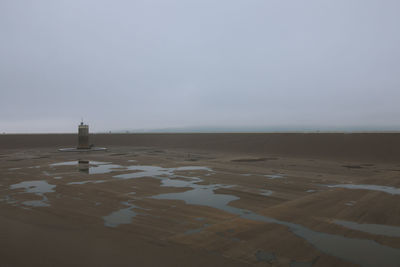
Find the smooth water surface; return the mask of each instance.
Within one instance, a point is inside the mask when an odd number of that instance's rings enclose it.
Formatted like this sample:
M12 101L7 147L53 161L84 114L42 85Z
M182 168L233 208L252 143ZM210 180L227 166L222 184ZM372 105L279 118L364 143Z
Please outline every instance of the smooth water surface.
M195 177L179 176L179 171L184 171L197 170L211 172L211 169L204 167L195 167L165 168L154 166L144 166L138 165L126 167L126 170L133 171L132 173L123 174L112 176L118 179L127 179L148 177L160 179L162 186L177 187L187 187L189 190L183 192L162 194L151 197L155 199L181 200L188 204L206 206L225 211L245 219L268 223L273 223L285 226L294 234L304 239L322 252L362 266L397 266L400 261L400 250L390 247L382 245L372 240L349 238L343 236L330 234L314 231L301 225L276 219L271 217L261 215L248 210L238 208L228 205L232 202L240 198L234 195L214 193L216 189L233 187L229 185L216 184L204 185L197 184L203 181L201 178ZM117 211L103 217L106 226L112 227L116 227L121 224L131 223L132 219L138 214L132 209L137 208L129 203L129 207ZM371 187L383 191L389 190L392 193L397 193L396 188L376 186ZM366 189L364 188L358 188L354 185L343 185L359 189ZM369 189L371 185L360 185ZM333 187L339 187L342 185L334 185ZM281 178L281 174L280 177L275 177L271 179Z
M25 189L25 193L32 193L41 197L42 197L42 200L38 200L24 201L22 203L23 205L35 207L46 207L51 205L48 202L48 198L43 194L47 193L56 192L53 190L56 186L57 185L52 185L43 180L39 180L37 181L27 181L16 184L11 185L9 189L21 189L19 188Z
M273 193L273 191L269 190L260 190L260 194L264 196L271 196Z
M213 171L210 168L201 166L188 166L173 168L164 168L156 166L135 165L133 166L128 166L126 170L135 171L135 172L117 175L113 176L114 178L121 179L131 179L149 177L158 178L156 177L167 176L172 177L176 176L174 172L187 171L205 171L209 172Z
M37 181L27 181L16 184L10 185L10 189L17 189L21 188L25 189L26 194L27 193L42 194L47 193L54 192L53 188L57 187L54 185L49 184L44 180L39 180Z
M289 222L279 220L270 217L257 214L251 211L237 208L229 205L229 202L240 199L232 195L214 193L215 189L227 187L223 185L199 185L192 181L184 181L178 182L171 179L162 180L162 186L189 187L192 189L184 192L162 194L151 197L157 199L182 200L187 204L207 206L225 211L239 216L245 219L262 222L279 224L288 227L291 232L305 240L324 253L364 266L397 266L400 261L400 250L390 247L382 245L372 240L349 238L343 236L330 234L314 231L301 225ZM195 178L197 183L199 178Z
M73 182L67 183L67 185L81 185L89 183L94 183L94 184L107 182L104 180L85 180L87 181Z
M87 163L79 163L79 161L66 161L68 162L63 162L50 164L50 166L54 167L59 166L77 166L79 170L79 171L88 173L89 174L102 174L109 173L113 171L117 171L126 170L126 168L120 165L112 164L110 162L106 162L90 161Z
M356 189L371 190L384 192L389 194L396 195L400 195L400 188L391 187L387 186L374 185L362 184L339 184L335 185L328 185L328 187L333 188L337 188Z
M284 174L272 174L268 175L264 175L269 179L281 179L285 177Z
M395 226L376 224L360 224L355 222L349 221L339 220L335 220L334 223L351 229L369 233L373 234L380 235L395 237L400 237L400 226ZM400 266L400 261L399 264Z
M126 202L123 202L123 204L129 206L126 208L124 208L116 211L106 216L103 216L104 224L105 226L114 228L122 224L129 224L131 223L133 218L137 215L137 214L139 214L132 210L135 208L139 208L134 205Z

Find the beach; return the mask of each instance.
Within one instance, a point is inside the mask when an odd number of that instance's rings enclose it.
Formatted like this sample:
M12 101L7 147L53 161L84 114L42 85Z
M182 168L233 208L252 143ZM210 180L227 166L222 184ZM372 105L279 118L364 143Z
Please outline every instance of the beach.
M77 134L0 134L0 230L0 266L400 266L400 172L400 133L256 133L172 134L92 134L89 141L96 146L106 147L108 151L78 152L59 152L59 148L76 147Z

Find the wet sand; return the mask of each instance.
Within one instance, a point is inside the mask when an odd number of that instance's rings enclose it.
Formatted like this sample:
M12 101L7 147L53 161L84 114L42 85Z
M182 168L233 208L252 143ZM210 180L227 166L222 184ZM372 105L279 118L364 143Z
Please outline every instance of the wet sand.
M92 135L94 145L109 147L108 151L79 153L71 152L58 152L57 148L73 146L77 135L0 135L0 230L0 266L360 266L400 266L400 193L400 134L179 134L107 135ZM78 160L88 160L89 164L78 164Z

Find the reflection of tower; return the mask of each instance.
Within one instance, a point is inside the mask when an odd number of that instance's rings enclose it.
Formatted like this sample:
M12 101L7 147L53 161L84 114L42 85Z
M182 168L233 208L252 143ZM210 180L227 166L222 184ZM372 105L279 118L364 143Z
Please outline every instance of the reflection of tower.
M78 167L80 172L89 173L89 161L87 160L79 160L78 163Z
M82 121L78 128L78 149L89 149L89 126L84 124Z

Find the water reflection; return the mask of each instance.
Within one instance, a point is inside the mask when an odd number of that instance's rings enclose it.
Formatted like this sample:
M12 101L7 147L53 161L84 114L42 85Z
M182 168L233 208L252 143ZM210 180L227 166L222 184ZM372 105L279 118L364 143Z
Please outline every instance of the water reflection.
M78 168L80 172L89 173L89 161L85 160L79 160L78 164Z
M104 162L94 161L84 160L81 160L77 161L71 161L56 163L51 164L49 165L53 167L62 166L78 166L78 170L85 173L92 174L101 174L110 173L114 171L119 171L126 170L127 168L123 166L115 164L111 164L110 162Z
M393 226L377 224L360 224L355 222L340 220L335 220L334 223L351 229L369 233L373 234L380 235L395 237L400 237L400 227L398 226Z
M155 178L163 176L176 177L175 172L188 171L205 171L210 172L213 170L209 168L201 166L188 166L173 168L166 168L155 166L137 165L132 166L128 166L125 170L134 171L136 172L123 174L113 176L114 178L121 179L133 179L138 178L151 177Z
M102 183L106 182L106 180L85 180L87 181L74 182L70 182L66 184L69 185L81 185L89 183L95 183L93 184Z
M125 208L116 211L106 216L103 216L104 224L105 226L114 228L122 224L130 224L132 221L133 217L135 217L138 213L133 210L135 208L139 208L134 205L127 202L126 202L121 203L129 207Z
M272 174L268 175L264 175L269 179L280 179L284 178L284 174Z
M229 188L233 186L217 184L203 185L197 183L204 181L197 177L176 176L175 170L190 170L191 167L179 168L165 168L154 166L131 166L127 169L137 171L132 173L117 175L113 178L125 179L151 177L161 179L161 186L180 187L187 187L192 189L184 192L162 194L151 197L157 199L182 200L187 204L207 206L225 211L232 214L238 215L242 218L260 222L273 223L285 226L293 233L302 238L324 253L358 264L365 266L397 266L400 261L400 250L382 245L372 240L357 239L314 231L301 225L257 214L251 211L237 208L229 205L232 201L240 199L233 195L215 193L215 190L221 188ZM213 171L210 169L195 167L199 170ZM123 209L122 214L126 213L132 215L127 209ZM383 187L385 190L394 188ZM292 262L296 265L298 262Z
M55 191L53 190L56 186L57 185L52 185L43 180L39 180L37 181L27 181L16 184L11 185L9 189L21 189L19 188L25 189L25 193L32 193L38 196L42 197L42 199L40 200L23 201L22 204L27 206L40 207L46 207L51 205L48 202L48 198L43 194L53 192Z
M53 188L57 187L54 185L49 184L44 180L40 180L38 181L29 181L21 182L17 184L10 185L10 189L17 189L21 188L25 189L26 193L43 194L45 193L54 192Z
M188 204L206 206L224 211L240 217L246 219L260 222L277 224L285 226L295 235L302 238L322 252L348 261L357 264L365 266L397 266L400 261L400 250L390 247L382 245L372 240L349 238L343 236L324 233L315 231L301 225L258 214L251 211L234 207L229 205L233 201L241 199L234 195L215 193L217 189L233 187L232 186L219 184L201 185L202 179L197 177L190 177L179 175L179 171L206 171L208 175L212 170L205 167L194 166L175 168L165 168L154 166L141 166L141 165L125 167L108 163L102 163L97 166L105 166L105 170L110 171L109 166L119 166L122 170L134 171L130 173L112 176L118 179L127 179L149 177L160 179L162 186L177 187L182 188L186 186L189 190L183 192L163 194L152 196L153 199L181 200ZM129 203L125 203L126 207L103 217L106 226L111 227L116 227L121 224L129 224L138 213L133 210L139 208ZM353 189L365 189L382 191L392 194L400 194L400 190L396 188L391 187L368 185L333 185L329 187L341 187ZM279 177L275 177L271 179L276 179Z
M260 190L260 194L264 196L271 196L273 192L274 191L268 190Z
M199 185L195 183L202 179L194 178L195 182L191 181L184 181L178 182L171 179L162 179L162 185L167 186L171 185L175 187L191 187L191 190L183 192L162 194L151 197L157 199L182 200L187 204L207 206L225 211L229 213L237 215L245 219L262 222L279 224L288 227L291 232L305 240L324 253L358 264L365 266L397 266L400 261L400 250L382 245L372 240L357 239L314 231L301 225L257 214L251 211L237 208L229 205L231 201L240 199L236 196L225 194L218 194L213 191L227 186L217 184L211 185Z
M333 188L337 188L356 189L371 190L384 192L389 194L396 195L400 195L400 189L398 188L393 187L376 185L360 184L339 184L335 185L328 185L328 187Z

